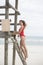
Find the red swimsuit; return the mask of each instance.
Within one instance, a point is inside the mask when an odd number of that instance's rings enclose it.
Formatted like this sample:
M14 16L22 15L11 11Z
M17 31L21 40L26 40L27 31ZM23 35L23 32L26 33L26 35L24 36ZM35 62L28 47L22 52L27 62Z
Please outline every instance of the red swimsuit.
M24 27L20 34L20 36L25 36L24 33ZM20 32L21 27L19 30Z

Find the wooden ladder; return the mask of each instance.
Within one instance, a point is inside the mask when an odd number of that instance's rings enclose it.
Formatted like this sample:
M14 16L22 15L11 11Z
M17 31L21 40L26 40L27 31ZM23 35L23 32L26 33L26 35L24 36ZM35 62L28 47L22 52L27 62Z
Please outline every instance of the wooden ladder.
M19 46L16 39L14 39L11 35L10 33L10 38L15 45L15 47L21 60L23 64L23 65L27 65L27 64L23 56L22 51L23 50L20 50Z

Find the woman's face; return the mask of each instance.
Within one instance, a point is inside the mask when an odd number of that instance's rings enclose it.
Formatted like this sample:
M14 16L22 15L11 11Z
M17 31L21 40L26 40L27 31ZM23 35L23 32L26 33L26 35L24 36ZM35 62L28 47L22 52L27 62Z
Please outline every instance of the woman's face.
M22 27L23 24L22 21L19 21L19 23Z

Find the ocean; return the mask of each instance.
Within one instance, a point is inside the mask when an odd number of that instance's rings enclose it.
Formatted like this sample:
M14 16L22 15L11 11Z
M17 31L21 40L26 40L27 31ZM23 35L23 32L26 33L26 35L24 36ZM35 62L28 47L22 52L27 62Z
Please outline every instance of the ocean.
M25 41L26 45L43 45L43 37L35 36L26 36ZM4 44L5 43L5 39L4 38L0 38L0 44ZM20 38L17 37L18 43L20 43ZM13 43L12 42L9 38L9 43Z
M26 39L26 44L29 45L43 45L43 37L39 36L27 36Z

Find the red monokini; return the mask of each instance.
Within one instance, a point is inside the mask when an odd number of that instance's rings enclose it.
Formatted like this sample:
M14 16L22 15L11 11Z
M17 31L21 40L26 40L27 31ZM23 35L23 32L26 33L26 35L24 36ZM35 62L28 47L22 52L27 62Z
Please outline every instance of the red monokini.
M24 27L20 34L20 36L25 36L24 33ZM19 30L20 32L21 27Z

